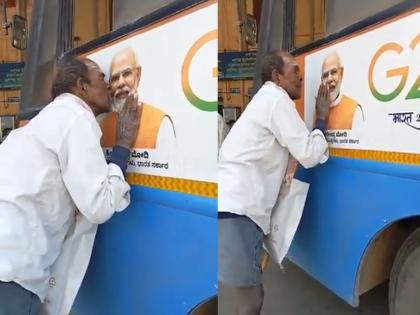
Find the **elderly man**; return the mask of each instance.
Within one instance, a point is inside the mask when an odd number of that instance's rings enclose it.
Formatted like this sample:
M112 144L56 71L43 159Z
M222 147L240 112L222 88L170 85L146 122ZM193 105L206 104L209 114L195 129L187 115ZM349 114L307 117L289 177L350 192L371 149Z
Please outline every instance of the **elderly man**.
M101 132L95 116L110 110L110 98L108 92L108 85L104 80L104 75L98 66L90 60L71 57L63 60L58 64L52 88L53 101L24 127L14 130L0 146L0 315L36 314L47 292L51 267L60 255L64 239L70 228L75 223L75 217L78 212L93 224L105 223L114 213L124 210L129 204L129 186L124 178L130 147L137 134L140 112L137 105L137 96L130 95L123 106L119 119L116 145L107 164L99 143Z
M133 91L137 91L140 82L141 74L141 67L138 63L134 51L130 48L125 48L119 52L113 57L110 68L109 80L111 92L113 99L113 113L109 114L101 123L101 127L103 132L101 143L102 147L111 147L115 144L116 126L117 116L129 93ZM171 118L161 110L148 104L143 103L138 105L142 108L142 118L138 135L133 146L135 148L154 149L160 146L158 142L175 138L175 130Z
M322 66L322 71L321 84L327 86L329 93L330 109L327 121L327 129L352 129L355 125L364 120L364 116L362 107L358 102L347 96L343 95L341 88L344 70L340 57L335 51L324 58Z
M227 136L220 151L218 176L219 246L219 281L234 287L236 298L236 314L259 314L263 303L263 290L260 264L264 235L269 232L271 213L279 194L286 171L290 154L306 168L315 166L326 161L328 157L328 147L322 131L328 112L328 104L326 100L326 88L322 86L316 107L317 113L317 129L310 132L296 110L293 100L301 96L302 79L298 64L288 52L272 51L263 58L262 69L262 80L264 84L253 98Z

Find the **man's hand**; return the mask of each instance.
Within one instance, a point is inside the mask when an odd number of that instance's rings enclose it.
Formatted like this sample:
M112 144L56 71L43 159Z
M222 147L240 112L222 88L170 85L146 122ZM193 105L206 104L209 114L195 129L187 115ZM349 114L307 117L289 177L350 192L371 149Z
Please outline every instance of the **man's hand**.
M130 149L136 139L139 127L141 115L143 107L138 105L138 100L137 93L132 93L130 92L119 114L118 122L117 127L117 145Z
M321 84L319 88L317 97L316 98L316 102L315 106L316 110L316 115L317 119L325 120L327 118L329 111L329 107L331 103L329 92L329 89L327 85Z

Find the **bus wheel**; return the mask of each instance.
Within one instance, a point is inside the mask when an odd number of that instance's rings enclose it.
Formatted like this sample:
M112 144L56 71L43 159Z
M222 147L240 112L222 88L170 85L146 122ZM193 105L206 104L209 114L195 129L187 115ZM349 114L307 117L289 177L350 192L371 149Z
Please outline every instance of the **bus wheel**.
M410 234L399 250L395 259L391 272L389 286L389 301L390 315L418 315L420 308L420 300L419 296L420 288L420 227Z

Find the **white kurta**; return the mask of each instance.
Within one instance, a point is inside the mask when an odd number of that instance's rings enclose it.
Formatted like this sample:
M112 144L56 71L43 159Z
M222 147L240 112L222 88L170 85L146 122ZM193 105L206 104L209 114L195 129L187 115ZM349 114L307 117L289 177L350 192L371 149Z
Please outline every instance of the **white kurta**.
M114 164L107 164L100 146L101 131L90 108L82 100L71 94L63 94L55 99L24 127L14 130L0 146L0 281L13 281L38 295L42 302L46 294L50 269L60 253L65 235L75 219L76 209L91 223L98 224L105 222L117 211L121 211L127 207L130 199L129 188L119 167Z
M312 167L320 163L324 163L328 158L328 147L323 133L316 129L310 132L296 110L294 103L283 89L272 82L266 82L253 98L226 138L221 148L219 159L218 182L218 212L228 212L248 216L263 230L264 234L269 233L271 212L276 202L287 167L289 152L301 164L306 168Z

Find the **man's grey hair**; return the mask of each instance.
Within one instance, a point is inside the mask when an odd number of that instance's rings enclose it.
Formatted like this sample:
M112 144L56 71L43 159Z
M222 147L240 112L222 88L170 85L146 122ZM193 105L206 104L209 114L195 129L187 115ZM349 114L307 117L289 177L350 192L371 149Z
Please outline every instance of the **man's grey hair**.
M262 83L265 83L267 81L271 81L272 79L272 72L273 70L277 70L280 74L283 74L283 67L285 62L284 59L286 57L291 56L291 54L287 52L279 50L272 50L265 55L262 62L261 75Z
M89 76L89 72L88 65L93 62L86 58L82 58L75 56L63 56L57 63L54 78L52 84L52 95L53 99L61 94L66 93L72 93L76 86L79 79L83 82L90 83Z

